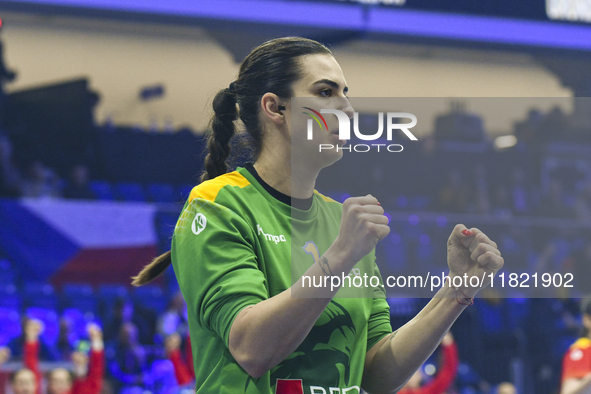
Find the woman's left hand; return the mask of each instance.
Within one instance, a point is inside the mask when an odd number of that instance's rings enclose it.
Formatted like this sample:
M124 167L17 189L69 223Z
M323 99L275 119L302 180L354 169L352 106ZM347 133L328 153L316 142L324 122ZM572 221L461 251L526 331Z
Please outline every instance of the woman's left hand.
M458 276L462 277L462 286L458 286L464 289L468 296L473 297L479 290L488 286L492 279L491 274L495 275L498 270L503 267L504 261L494 241L490 240L488 236L476 228L467 229L464 225L458 224L454 228L448 240L448 251L447 258L451 278ZM473 276L478 278L478 286L471 285L476 283L476 279L470 280ZM459 283L459 279L455 283Z

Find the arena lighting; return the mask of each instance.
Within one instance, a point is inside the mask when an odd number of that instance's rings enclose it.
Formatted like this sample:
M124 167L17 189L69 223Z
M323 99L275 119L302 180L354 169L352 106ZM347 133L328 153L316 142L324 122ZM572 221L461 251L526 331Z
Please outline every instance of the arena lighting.
M426 11L419 11L394 7L368 7L358 3L267 0L202 0L198 2L185 0L153 1L134 0L14 0L0 2L0 10L10 9L28 12L47 12L50 8L55 14L67 11L72 14L94 16L98 11L109 12L134 19L136 14L141 14L154 20L169 21L175 17L181 17L185 21L189 19L223 22L243 22L343 30L365 34L401 35L496 44L540 47L582 51L591 51L591 28L582 25L544 21Z
M508 148L515 146L517 142L517 138L513 135L508 135L504 136L500 136L496 138L494 142L495 148L499 149L503 149Z

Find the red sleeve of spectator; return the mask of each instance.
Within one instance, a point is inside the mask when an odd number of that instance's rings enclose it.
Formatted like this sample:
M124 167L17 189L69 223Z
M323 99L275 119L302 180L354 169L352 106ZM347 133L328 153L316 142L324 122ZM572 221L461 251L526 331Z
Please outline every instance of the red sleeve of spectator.
M169 358L172 363L174 367L175 375L177 379L177 383L180 385L185 385L193 380L193 376L189 371L186 364L184 363L182 359L180 350L177 349L169 353Z
M104 373L104 351L97 351L93 350L90 355L88 375L75 379L71 392L73 394L99 394L102 388L103 377Z
M39 341L31 342L25 340L24 351L24 366L29 369L35 374L37 385L37 394L41 394L42 376L39 369Z
M436 375L434 379L418 390L417 393L424 394L442 394L451 386L455 378L458 368L459 363L458 350L454 341L450 346L442 346L443 356L441 371Z

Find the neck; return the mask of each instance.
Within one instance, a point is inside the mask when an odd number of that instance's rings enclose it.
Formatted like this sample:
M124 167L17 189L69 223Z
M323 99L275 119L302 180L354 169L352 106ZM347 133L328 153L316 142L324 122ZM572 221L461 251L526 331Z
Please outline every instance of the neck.
M278 191L294 198L304 199L312 197L314 191L316 179L320 171L309 168L302 165L297 168L292 167L290 152L267 151L263 150L254 164L255 169L259 175L265 182Z

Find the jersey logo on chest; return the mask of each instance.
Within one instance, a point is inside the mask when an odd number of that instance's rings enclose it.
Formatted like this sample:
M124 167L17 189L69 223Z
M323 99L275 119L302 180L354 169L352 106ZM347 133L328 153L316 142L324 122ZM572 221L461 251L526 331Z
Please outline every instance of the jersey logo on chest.
M268 234L263 231L262 227L258 224L257 225L257 234L259 235L263 235L266 240L275 242L276 245L280 242L286 242L286 237L282 234L278 235Z

